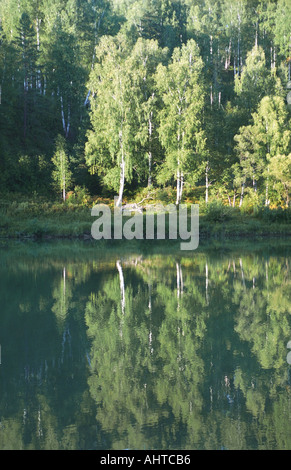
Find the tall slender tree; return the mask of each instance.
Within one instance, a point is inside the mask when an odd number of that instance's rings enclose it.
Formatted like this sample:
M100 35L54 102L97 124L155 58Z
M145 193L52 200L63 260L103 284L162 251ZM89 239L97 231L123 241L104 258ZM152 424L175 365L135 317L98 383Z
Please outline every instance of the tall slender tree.
M37 59L37 45L35 36L36 36L30 17L27 13L23 13L20 19L19 26L17 29L18 35L14 41L19 52L19 59L20 80L23 85L23 134L24 140L26 139L29 121L31 100L32 96L36 89Z
M61 192L63 201L67 200L66 199L66 193L71 183L72 177L72 173L70 168L70 164L67 149L66 142L63 136L59 135L56 140L56 148L55 153L52 159L52 162L54 166L53 175L52 173L54 184L58 191Z
M93 173L97 172L102 175L105 184L118 191L117 205L122 206L123 194L126 181L131 181L134 162L136 158L136 141L135 137L138 129L136 115L137 101L140 91L133 86L133 76L134 70L130 70L129 53L129 45L122 34L115 37L102 37L96 51L96 62L91 75L89 86L95 96L91 101L91 121L92 129L88 133L88 139L85 150L87 164Z
M180 203L182 199L183 187L187 178L201 163L201 157L205 144L205 136L202 129L201 121L204 102L204 91L202 81L202 62L197 45L194 40L189 40L186 45L174 50L171 63L167 66L159 65L156 78L158 90L162 100L162 105L159 115L159 134L166 153L166 158L160 178L161 181L168 181L174 178L176 182L176 204Z

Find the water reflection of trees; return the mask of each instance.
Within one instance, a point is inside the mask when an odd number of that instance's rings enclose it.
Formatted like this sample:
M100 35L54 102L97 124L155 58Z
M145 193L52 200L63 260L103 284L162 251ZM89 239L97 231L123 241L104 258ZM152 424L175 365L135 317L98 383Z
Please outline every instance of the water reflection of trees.
M286 256L265 256L261 254L213 254L200 252L192 256L169 256L161 255L115 258L103 263L75 260L52 267L36 265L26 277L21 283L21 296L9 296L9 285L20 274L15 270L3 279L0 288L0 297L5 300L4 330L11 331L16 311L21 334L15 334L15 344L7 344L11 357L18 358L26 350L21 370L11 363L15 380L11 382L2 377L1 382L4 393L0 399L2 425L9 426L7 431L0 430L0 447L33 448L184 448L229 449L291 447L291 422L289 366L286 361L287 343L291 338L290 325L291 301L290 258ZM16 387L20 398L16 412L8 398L16 395ZM33 293L28 277L32 274L37 281ZM41 352L35 356L33 343Z
M204 256L178 260L162 257L119 263L116 273L96 296L88 302L86 312L88 331L93 340L92 351L95 362L89 382L92 395L99 405L97 419L108 432L114 430L118 437L112 446L153 448L170 441L175 446L189 448L197 446L216 449L222 443L227 448L243 448L249 445L260 445L260 426L265 427L266 415L270 423L265 431L275 443L276 397L288 403L289 393L286 360L286 344L290 334L290 274L287 258L274 258L264 260L256 255L240 257L208 258ZM212 434L213 421L219 427ZM254 438L252 444L248 441L251 434ZM105 300L107 314L103 309Z

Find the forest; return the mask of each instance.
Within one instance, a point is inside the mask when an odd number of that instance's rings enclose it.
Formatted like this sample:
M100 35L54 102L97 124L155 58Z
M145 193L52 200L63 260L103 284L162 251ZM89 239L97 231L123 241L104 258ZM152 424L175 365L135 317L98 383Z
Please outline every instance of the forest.
M167 196L171 202L198 202L205 205L213 202L247 211L251 208L286 209L290 206L291 184L291 3L287 0L46 0L0 0L0 200L19 201L25 200L90 203L102 198L111 201L118 195L118 204L125 200L162 200Z

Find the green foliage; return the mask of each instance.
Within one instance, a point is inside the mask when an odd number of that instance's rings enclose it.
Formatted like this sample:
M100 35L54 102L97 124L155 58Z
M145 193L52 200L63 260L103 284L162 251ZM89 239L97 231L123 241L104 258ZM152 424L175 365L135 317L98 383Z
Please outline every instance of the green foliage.
M67 195L67 199L68 203L73 203L83 205L85 205L89 203L91 198L89 193L86 187L82 186L75 186L74 191L70 191Z
M58 136L56 143L56 150L54 155L52 161L54 168L52 175L55 186L59 191L62 195L64 202L66 198L66 192L69 188L71 183L71 179L72 173L70 169L70 164L69 159L67 154L66 141L62 136Z
M290 449L289 376L286 345L290 340L290 261L288 240L280 245L276 239L252 245L248 239L231 247L217 242L200 248L195 255L168 250L162 254L135 252L96 249L96 244L66 242L52 243L18 243L1 245L0 261L2 312L2 335L7 339L1 366L7 368L0 401L3 410L0 449L60 449L103 448L106 436L106 449L146 448L217 449L223 444L227 449Z
M241 213L245 215L256 215L263 205L262 195L261 197L258 192L252 188L247 188L245 197L244 198L240 208Z
M286 208L279 207L277 208L271 209L268 207L261 207L257 214L258 217L267 222L277 222L290 223L291 221L291 212L290 208L286 209Z
M204 209L204 211L202 207L202 215L204 212L205 218L206 220L210 222L224 222L228 221L231 217L234 210L230 207L225 205L222 201L218 200L214 200L205 205Z
M166 184L176 190L176 203L186 198L189 188L206 186L205 197L215 194L219 199L242 205L244 196L249 197L247 188L254 188L267 204L288 206L290 198L290 114L286 106L287 86L291 71L289 44L290 2L262 0L234 2L230 0L203 1L135 0L83 0L22 0L1 0L0 5L0 179L1 191L29 196L36 191L40 195L52 196L52 181L57 181L56 162L52 162L57 136L65 137L73 185L84 187L96 196L106 195L112 198L118 191L121 202L123 194L135 193L148 186L158 190Z

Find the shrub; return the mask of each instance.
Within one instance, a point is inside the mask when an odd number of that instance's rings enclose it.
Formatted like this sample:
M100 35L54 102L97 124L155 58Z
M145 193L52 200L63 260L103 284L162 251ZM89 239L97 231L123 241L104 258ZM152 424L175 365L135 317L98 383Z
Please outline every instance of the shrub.
M252 188L246 188L245 194L240 210L242 214L251 215L257 215L260 211L262 207L264 202L263 197L262 195L258 195L260 194Z
M85 187L77 186L76 186L73 191L69 192L67 195L67 200L69 203L85 205L91 202L91 198L89 193L87 189Z
M289 208L284 209L281 207L276 208L272 209L268 207L262 207L258 213L258 217L263 220L267 222L280 222L291 223L291 209Z
M230 219L232 214L232 208L223 204L223 202L219 200L214 200L205 205L204 210L205 218L207 221L214 222L222 222Z

